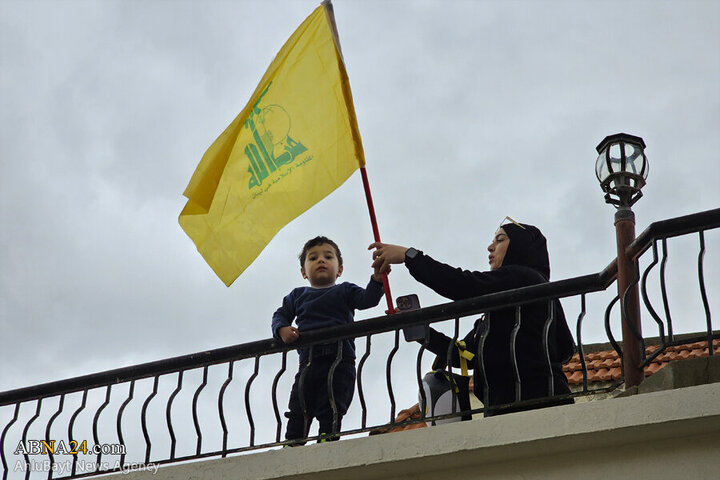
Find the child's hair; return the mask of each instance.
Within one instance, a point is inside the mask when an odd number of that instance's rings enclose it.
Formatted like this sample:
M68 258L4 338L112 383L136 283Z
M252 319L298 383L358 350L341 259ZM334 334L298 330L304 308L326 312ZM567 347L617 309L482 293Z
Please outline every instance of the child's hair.
M342 266L343 264L342 256L339 248L335 242L324 236L319 236L307 241L304 246L299 256L300 266L304 268L304 262L306 258L308 251L312 248L319 245L326 244L331 245L335 250L338 261L339 266Z

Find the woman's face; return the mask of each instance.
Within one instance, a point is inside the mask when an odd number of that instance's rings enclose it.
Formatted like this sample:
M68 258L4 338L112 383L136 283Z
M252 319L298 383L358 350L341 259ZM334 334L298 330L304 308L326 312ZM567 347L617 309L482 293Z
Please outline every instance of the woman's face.
M490 252L489 258L490 270L494 270L500 267L502 264L508 248L510 240L503 228L499 228L495 234L493 241L488 247L488 251Z

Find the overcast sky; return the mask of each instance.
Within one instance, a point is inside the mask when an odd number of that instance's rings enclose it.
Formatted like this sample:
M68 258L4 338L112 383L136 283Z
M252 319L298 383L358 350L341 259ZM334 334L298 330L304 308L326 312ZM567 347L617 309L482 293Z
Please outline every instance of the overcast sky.
M229 289L218 279L176 222L186 200L181 194L206 149L243 108L275 54L297 26L319 4L318 0L272 1L3 1L0 11L0 391L267 338L272 314L290 289L304 284L296 257L305 240L323 233L339 243L345 260L344 280L364 285L371 274L368 246L373 240L359 173L355 173L342 187L279 232L266 249ZM554 280L601 271L615 256L614 208L606 204L594 174L595 146L607 135L624 132L644 137L651 169L643 197L635 207L638 234L654 221L714 208L720 204L720 2L708 0L644 1L334 1L335 15L353 94L382 240L415 247L447 263L471 269L487 270L487 245L504 216L537 225L548 238ZM695 273L698 239L672 242L668 272L675 275L670 292L676 332L696 332L705 327ZM720 236L716 230L706 235L705 271L711 308L720 312ZM403 266L397 266L389 278L393 296L416 292L425 307L445 301L414 281ZM583 331L587 342L604 342L603 303L585 317ZM572 324L579 310L577 298L563 301ZM356 320L384 314L382 305L357 314ZM411 388L399 407L416 402Z

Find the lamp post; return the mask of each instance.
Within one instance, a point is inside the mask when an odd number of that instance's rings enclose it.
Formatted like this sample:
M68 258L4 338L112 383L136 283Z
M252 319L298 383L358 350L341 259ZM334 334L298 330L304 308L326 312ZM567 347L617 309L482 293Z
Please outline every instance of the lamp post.
M623 342L623 371L626 387L638 385L644 380L644 371L641 365L641 331L639 295L636 280L638 276L638 267L626 254L626 249L635 240L635 218L631 207L642 195L641 189L645 184L649 166L644 150L646 145L641 137L620 133L605 138L596 148L599 155L596 162L595 170L602 189L605 193L605 200L616 207L615 221L617 245L617 284L621 307Z

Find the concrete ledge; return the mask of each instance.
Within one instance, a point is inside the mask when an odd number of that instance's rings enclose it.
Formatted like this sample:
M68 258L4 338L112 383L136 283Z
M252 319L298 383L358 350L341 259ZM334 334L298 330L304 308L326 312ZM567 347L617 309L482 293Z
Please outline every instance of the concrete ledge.
M665 366L651 376L647 377L640 385L629 388L619 393L615 397L624 397L634 395L674 389L720 382L720 356L716 356L691 359L677 360Z
M482 478L522 479L561 478L605 479L614 476L644 478L691 478L699 474L711 479L720 469L720 383L710 384L518 413L421 429L290 449L284 449L160 468L154 477L150 472L139 472L123 476L129 480L183 480L249 479L258 480L281 479L369 479L410 478L414 480L444 478L458 475L465 479Z

